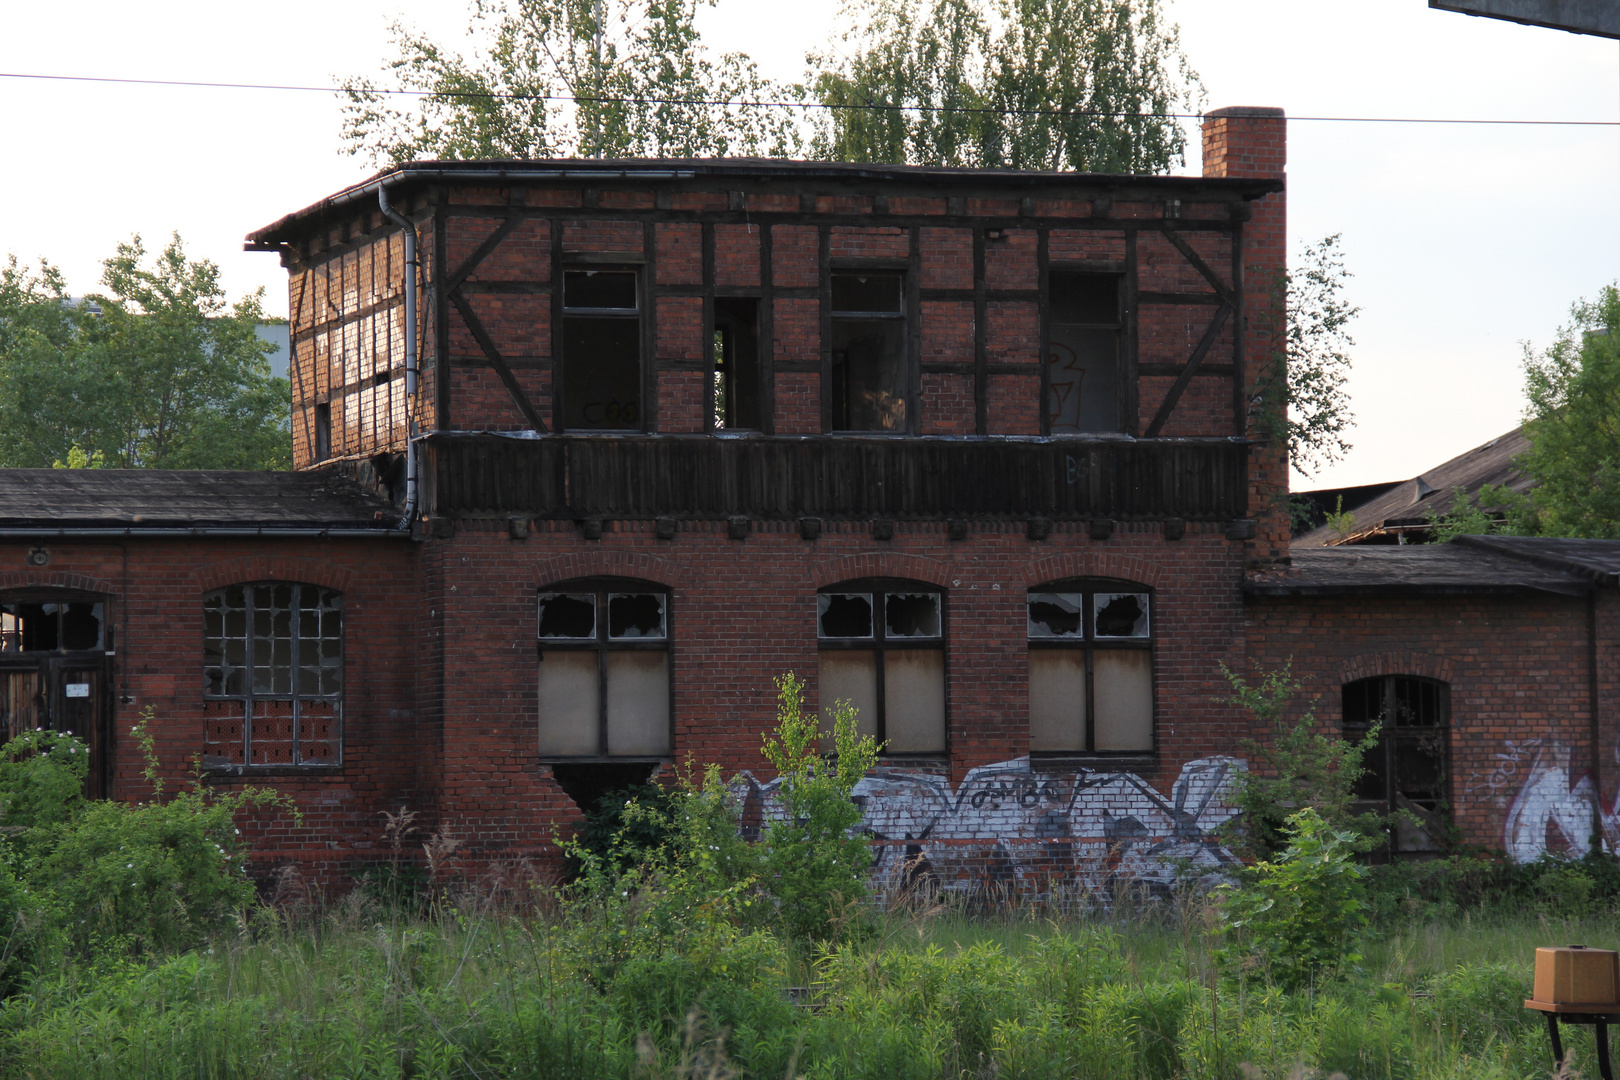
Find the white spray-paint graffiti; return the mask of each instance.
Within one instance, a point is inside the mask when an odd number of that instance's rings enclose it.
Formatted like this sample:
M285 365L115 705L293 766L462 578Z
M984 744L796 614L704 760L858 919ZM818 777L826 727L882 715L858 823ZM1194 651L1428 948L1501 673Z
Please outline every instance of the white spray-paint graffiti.
M1571 782L1570 749L1556 742L1538 743L1528 767L1523 770L1523 782L1506 811L1503 848L1514 861L1531 861L1552 850L1581 856L1588 852L1595 824L1610 851L1620 849L1620 818L1615 807L1603 808L1592 776L1584 771L1577 782Z
M1166 889L1181 872L1218 876L1237 861L1218 841L1213 831L1235 813L1224 797L1242 761L1228 757L1211 757L1186 763L1168 799L1135 773L1088 769L1047 771L1022 758L972 769L953 792L945 776L916 770L874 769L852 792L863 811L863 828L876 841L873 874L881 889L898 889L924 881L948 890L972 890L989 883L1042 893L1056 879L1105 900L1122 880ZM762 784L746 771L735 778L732 788L744 805L744 827L773 819L780 811L776 800L779 778Z

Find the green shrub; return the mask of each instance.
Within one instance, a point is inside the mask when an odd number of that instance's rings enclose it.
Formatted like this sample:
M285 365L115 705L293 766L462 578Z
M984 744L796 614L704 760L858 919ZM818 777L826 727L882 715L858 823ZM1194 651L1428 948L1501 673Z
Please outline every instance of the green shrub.
M1220 886L1223 930L1227 940L1221 951L1223 962L1247 975L1262 974L1286 987L1297 987L1340 967L1353 967L1362 959L1351 947L1367 921L1362 881L1367 869L1355 862L1356 835L1331 829L1314 809L1306 808L1287 818L1288 847L1275 862L1260 862L1246 872L1243 887Z
M669 789L655 783L647 783L605 793L585 814L585 824L574 835L574 843L577 850L613 859L621 869L628 869L650 859L673 838L674 800ZM569 856L567 868L570 876L577 876L584 868L578 857Z
M37 729L19 734L0 746L0 825L12 830L39 827L66 821L84 804L83 790L89 762L88 746L72 734Z
M867 872L872 862L866 839L857 831L862 811L850 800L854 787L876 763L879 747L872 738L857 734L855 709L845 700L831 705L833 756L820 754L820 723L802 710L804 683L789 672L775 680L779 691L778 727L764 739L763 753L780 774L779 816L770 823L765 840L766 885L776 899L783 927L795 938L826 940L846 935L860 925L859 905L867 896Z
M27 835L31 845L25 874L51 921L80 953L172 950L191 947L213 932L227 927L254 901L256 889L245 873L246 852L235 826L236 815L249 807L275 807L297 813L290 801L275 792L251 787L227 794L216 794L198 780L191 788L165 800L148 726L154 715L149 707L131 733L146 759L145 775L153 790L153 800L133 806L117 801L73 802L68 817L36 825Z

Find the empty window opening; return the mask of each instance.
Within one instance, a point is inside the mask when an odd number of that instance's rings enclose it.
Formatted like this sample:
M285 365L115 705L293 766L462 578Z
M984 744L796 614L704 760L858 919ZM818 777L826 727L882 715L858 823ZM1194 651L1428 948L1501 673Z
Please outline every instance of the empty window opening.
M340 593L309 584L269 582L228 587L205 594L203 608L204 766L211 768L286 766L333 766L341 764L343 668L343 607Z
M1119 397L1121 316L1119 309L1119 278L1118 274L1053 272L1049 278L1049 345L1046 365L1047 385L1047 421L1052 435L1123 431Z
M314 459L321 462L328 459L332 456L331 433L331 407L329 403L320 403L314 407Z
M638 277L634 271L575 270L565 272L561 345L562 371L561 382L562 426L567 429L629 430L641 426L641 329Z
M857 729L885 743L886 753L942 753L947 749L946 732L943 595L898 587L891 591L876 587L869 591L827 592L817 595L819 653L818 690L824 734L830 734L833 707L837 701L848 701L858 710ZM885 612L881 623L873 618L875 609Z
M906 325L901 274L834 274L831 279L832 309L831 425L834 430L905 432L908 426L907 399L909 388L906 342Z
M622 591L623 583L588 585L540 595L537 637L539 668L539 740L541 754L552 757L664 756L672 751L671 729L668 594L654 590Z
M1406 812L1396 819L1390 835L1389 853L1402 854L1440 851L1448 834L1447 765L1449 746L1449 687L1436 680L1406 676L1384 676L1345 684L1342 690L1344 736L1359 742L1375 724L1379 727L1378 741L1363 758L1364 773L1355 789L1360 810L1383 813Z
M1027 628L1029 643L1029 703L1031 751L1052 753L1141 753L1153 750L1153 675L1149 593L1081 581L1027 594Z
M758 317L759 301L754 299L722 298L714 300L714 354L712 427L716 430L762 430L762 420Z
M78 601L59 602L22 600L0 603L0 653L94 651L104 649L103 632L104 605L98 602Z
M553 766L553 775L558 784L583 812L589 813L597 809L606 795L649 784L660 766L658 762L560 762Z

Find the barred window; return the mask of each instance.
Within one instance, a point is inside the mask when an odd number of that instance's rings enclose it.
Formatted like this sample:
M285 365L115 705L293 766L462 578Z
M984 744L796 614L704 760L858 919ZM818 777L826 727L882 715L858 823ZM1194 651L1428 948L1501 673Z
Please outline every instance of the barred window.
M310 584L264 582L226 587L204 596L204 656L205 768L315 766L341 765L343 667L342 594Z

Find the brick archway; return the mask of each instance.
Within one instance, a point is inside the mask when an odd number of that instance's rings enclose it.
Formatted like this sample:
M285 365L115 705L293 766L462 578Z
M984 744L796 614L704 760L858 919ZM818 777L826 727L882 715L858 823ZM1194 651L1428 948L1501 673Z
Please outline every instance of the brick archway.
M1025 587L1031 587L1057 580L1092 577L1117 579L1141 583L1152 588L1158 588L1161 571L1159 565L1135 556L1087 552L1069 552L1044 558L1026 565L1022 574Z
M673 561L643 553L609 550L565 555L539 560L533 568L533 584L538 588L559 581L590 577L618 577L640 579L675 588L683 583L683 569Z
M112 594L118 591L111 582L79 574L41 569L0 573L0 592L36 588L55 588L101 594Z
M353 573L348 569L323 560L273 556L258 556L219 561L199 567L193 575L201 593L231 585L259 581L281 581L309 583L341 592L349 591L353 583Z
M1425 677L1450 684L1455 678L1455 663L1451 660L1437 655L1410 651L1386 651L1359 655L1342 662L1339 669L1339 680L1341 685L1368 678L1390 675L1405 675Z
M942 587L948 586L952 572L951 564L922 556L887 552L870 552L854 555L844 556L816 564L812 569L812 579L817 589L848 580L879 577L921 581Z

